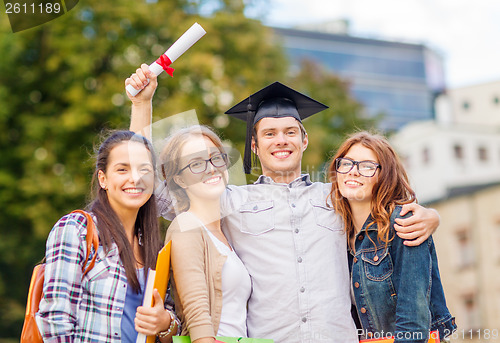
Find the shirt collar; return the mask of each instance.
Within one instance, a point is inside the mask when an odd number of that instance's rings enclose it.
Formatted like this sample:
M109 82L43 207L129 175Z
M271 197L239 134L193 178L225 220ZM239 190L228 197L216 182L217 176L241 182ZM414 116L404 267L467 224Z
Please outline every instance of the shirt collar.
M280 183L275 182L271 177L263 175L260 175L258 179L253 183L256 184L263 184L282 185L286 185L291 188L297 187L303 185L308 186L312 184L312 182L310 179L310 175L308 174L301 174L301 176L300 176L288 184Z
M363 225L363 226L360 232L367 231L377 231L378 229L378 228L373 218L370 214ZM369 224L372 223L373 221L373 224L368 227Z

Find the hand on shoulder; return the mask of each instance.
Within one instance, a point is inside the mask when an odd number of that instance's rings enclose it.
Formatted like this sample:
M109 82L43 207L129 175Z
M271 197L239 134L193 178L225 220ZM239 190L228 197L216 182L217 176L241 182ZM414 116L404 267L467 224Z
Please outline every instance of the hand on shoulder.
M430 235L434 233L438 226L440 218L436 210L425 208L415 203L412 203L403 205L400 216L406 218L397 218L394 227L399 237L404 240L404 244L408 246L418 246L429 238ZM404 216L410 212L414 213L409 217Z

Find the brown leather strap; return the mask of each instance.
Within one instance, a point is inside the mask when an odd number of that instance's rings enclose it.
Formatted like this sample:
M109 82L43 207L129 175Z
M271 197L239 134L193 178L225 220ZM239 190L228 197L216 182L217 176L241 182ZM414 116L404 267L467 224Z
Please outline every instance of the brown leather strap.
M70 213L78 213L83 215L86 217L87 225L87 232L86 237L87 251L85 261L81 268L83 273L82 278L92 269L95 263L96 258L98 249L99 239L92 216L88 212L81 210L75 210ZM90 252L92 245L95 252L89 265L85 270L85 267L89 259Z

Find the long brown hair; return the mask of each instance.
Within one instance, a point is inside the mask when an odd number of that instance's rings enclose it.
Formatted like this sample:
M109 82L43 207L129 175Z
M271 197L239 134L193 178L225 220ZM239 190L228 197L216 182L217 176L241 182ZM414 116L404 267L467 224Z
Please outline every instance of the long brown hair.
M350 135L337 151L330 164L328 171L329 179L332 184L332 189L329 195L334 208L343 218L349 244L355 235L355 231L352 218L352 212L348 200L341 195L337 182L337 174L335 166L335 160L345 156L351 147L356 144L361 144L365 147L373 151L376 156L381 167L379 170L378 181L374 186L372 192L371 211L371 215L378 228L378 239L387 244L393 237L389 237L390 231L390 217L396 205L400 205L416 201L415 193L410 186L407 174L398 156L385 137L364 131Z
M136 293L140 293L140 286L136 271L136 260L133 252L133 248L128 239L124 230L121 222L109 203L107 192L100 185L98 181L98 172L101 170L106 173L110 153L113 148L124 142L137 142L144 145L150 154L156 180L156 159L152 144L145 138L130 131L114 131L100 146L97 153L95 170L93 176L93 201L87 206L88 210L94 213L97 219L97 225L99 232L100 241L107 253L111 249L113 241L118 247L121 261L125 268L127 279ZM155 270L157 255L162 246L162 242L160 237L156 202L155 197L153 194L146 203L139 209L135 224L135 237L141 236L142 245L139 246L140 253L143 260L145 271L148 267Z
M182 150L186 142L194 136L199 136L206 137L214 143L214 144L221 153L226 153L225 149L218 135L214 132L209 127L201 125L193 125L177 131L167 138L167 142L163 148L159 158L160 162L162 175L166 182L169 190L175 198L176 202L176 209L181 212L187 211L190 207L189 203L189 199L184 189L177 184L174 180L174 176L178 174L180 170L183 166L180 165Z

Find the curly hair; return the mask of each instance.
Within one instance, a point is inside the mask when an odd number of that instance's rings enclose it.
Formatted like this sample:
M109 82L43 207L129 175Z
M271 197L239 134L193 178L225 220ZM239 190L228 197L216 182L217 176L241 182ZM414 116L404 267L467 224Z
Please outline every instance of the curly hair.
M355 235L355 231L352 218L352 211L347 199L342 196L339 189L337 181L337 174L335 166L335 159L344 157L353 145L360 144L373 151L376 156L381 167L379 172L378 181L374 186L372 192L371 211L371 215L378 228L378 239L387 244L394 237L389 237L390 231L390 217L396 205L400 205L410 203L416 201L415 193L410 186L407 174L400 159L385 137L364 131L351 134L340 147L332 160L328 169L328 176L332 186L329 196L335 210L340 214L344 221L345 225L345 229L349 244Z

